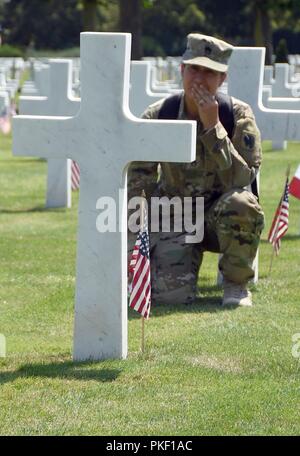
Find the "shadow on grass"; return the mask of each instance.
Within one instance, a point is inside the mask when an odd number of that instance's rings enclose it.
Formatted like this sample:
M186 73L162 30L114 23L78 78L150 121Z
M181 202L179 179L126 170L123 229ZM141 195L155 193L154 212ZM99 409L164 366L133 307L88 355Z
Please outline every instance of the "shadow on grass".
M86 381L92 380L100 382L111 382L117 379L122 370L118 369L104 369L93 367L95 368L82 368L85 366L90 366L91 362L76 362L69 361L65 362L57 362L46 364L26 364L22 366L17 370L12 372L0 372L0 384L8 383L20 378L40 377L43 378L58 378L62 379Z
M38 212L53 212L57 213L62 212L66 212L66 208L48 208L44 206L39 206L35 207L26 209L1 209L0 207L0 214L22 214Z
M156 303L151 306L151 318L159 317L173 313L218 313L230 310L235 310L238 306L233 306L235 305L225 307L221 306L222 297L222 291L220 287L216 285L212 286L208 286L202 285L200 288L200 296L191 304L176 304L172 305L162 304ZM140 319L140 314L133 310L129 308L128 317L129 320Z
M46 160L47 159L39 158L26 158L28 157L13 156L12 154L11 158L6 158L6 159L2 161L6 163L11 163L16 164L17 162L22 164L29 164L41 162L45 162Z
M300 240L300 234L286 234L283 239L283 242L287 241L291 241ZM270 246L271 246L270 242L266 239L262 239L261 238L260 243L265 244L270 244Z

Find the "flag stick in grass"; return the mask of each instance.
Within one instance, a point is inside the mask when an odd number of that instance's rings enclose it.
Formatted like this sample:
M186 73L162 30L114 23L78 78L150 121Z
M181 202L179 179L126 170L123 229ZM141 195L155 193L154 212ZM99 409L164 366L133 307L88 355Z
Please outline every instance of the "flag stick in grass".
M129 271L132 275L131 292L129 306L141 314L142 318L142 336L141 351L144 352L144 320L149 318L151 299L151 289L150 266L150 253L149 242L148 225L147 208L145 202L145 193L143 190L142 194L140 210L141 215L140 218L140 228L137 239L132 254L129 266Z
M289 206L289 185L290 165L288 165L286 173L286 180L282 196L280 202L278 206L272 223L268 237L268 241L273 245L272 253L269 270L269 276L271 273L274 255L278 256L281 244L281 239L288 230Z

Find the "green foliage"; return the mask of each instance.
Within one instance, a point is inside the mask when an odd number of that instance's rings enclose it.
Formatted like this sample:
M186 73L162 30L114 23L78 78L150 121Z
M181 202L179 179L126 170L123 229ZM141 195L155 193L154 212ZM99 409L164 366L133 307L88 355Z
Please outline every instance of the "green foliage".
M288 52L287 43L285 39L283 37L279 42L277 47L275 51L276 56L275 61L275 63L288 63Z
M139 0L142 8L142 16L129 14L127 20L134 19L134 23L143 23L143 41L145 48L145 54L180 55L184 49L186 35L193 30L226 39L236 45L254 45L256 40L271 49L272 42L276 45L279 39L286 37L289 50L300 54L300 42L297 34L300 30L300 0L174 0ZM3 41L8 44L39 49L61 49L79 46L79 33L87 29L106 32L120 30L120 5L129 4L127 0L48 0L11 0L7 2L0 0L0 23L3 28ZM272 32L276 32L276 39L272 38Z
M142 38L142 44L145 56L166 57L166 55L165 51L161 45L160 46L159 42L150 36L144 35Z
M163 48L166 55L181 55L185 45L187 34L192 31L198 31L204 33L209 31L209 25L206 23L204 14L195 1L191 0L181 1L183 0L165 0L162 2L158 1L153 3L153 7L145 11L143 17L143 30L144 36L153 40L153 52L156 53L157 47L160 46Z
M47 0L43 1L37 0L11 0L5 4L2 24L3 30L3 38L5 43L34 48L39 49L44 48L57 49L65 47L79 46L79 37L81 29L81 15L77 8L77 0L67 0L63 2L59 0Z
M59 50L43 49L36 50L32 49L27 50L27 52L26 57L41 58L45 57L46 58L79 58L80 56L80 47L75 47L73 48L67 48Z
M18 47L6 44L0 46L0 57L24 57L24 52L19 48Z

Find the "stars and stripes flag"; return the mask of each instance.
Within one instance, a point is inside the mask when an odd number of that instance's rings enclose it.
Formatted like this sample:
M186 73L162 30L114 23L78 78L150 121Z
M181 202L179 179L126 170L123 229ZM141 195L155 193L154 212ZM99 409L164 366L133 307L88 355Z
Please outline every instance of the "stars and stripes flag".
M11 102L11 106L6 107L5 106L0 114L0 129L5 136L11 132L11 119L15 114L16 116L16 106L15 102Z
M269 230L268 240L273 246L276 255L280 254L279 253L281 243L281 239L288 230L289 216L289 187L288 178L287 178L283 194L275 214L270 231Z
M0 129L4 135L9 134L11 130L11 116L9 110L6 108L4 108L2 112L0 114Z
M141 224L137 239L132 254L129 266L129 271L132 275L131 291L130 296L129 306L141 314L145 319L149 318L151 301L151 291L150 268L150 250L148 229L147 212L146 205L142 205L141 212L142 210Z
M80 170L78 165L77 162L76 162L72 160L71 169L71 186L73 191L76 190L78 190L80 186Z

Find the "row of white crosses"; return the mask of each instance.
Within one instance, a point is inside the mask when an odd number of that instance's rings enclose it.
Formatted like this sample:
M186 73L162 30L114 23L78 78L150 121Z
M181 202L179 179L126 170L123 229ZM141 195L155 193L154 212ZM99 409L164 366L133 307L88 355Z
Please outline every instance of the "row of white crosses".
M5 110L9 108L11 101L15 96L19 86L20 80L21 72L25 65L25 63L22 59L0 58L0 114Z
M177 93L182 87L181 80L180 67L181 57L168 57L165 59L158 57L145 57L144 60L151 63L151 79L150 86L152 91L155 92L167 91L169 93Z
M130 109L135 115L139 116L150 102L155 100L155 94L159 88L161 92L157 95L157 99L171 93L179 91L168 81L158 81L156 76L159 74L161 79L164 70L166 74L168 68L176 68L179 75L180 73L180 65L179 58L168 58L165 60L156 58L151 60L151 64L150 86L149 83L149 68L145 69L146 62L132 62L131 83L134 90L131 90L130 99ZM292 67L294 70L294 65L282 64L275 64L275 78L273 78L273 67L264 67L264 85L262 95L262 102L265 107L272 109L292 110L299 109L300 98L284 97L281 95L285 93L291 94L291 90L300 86L296 76L290 72ZM43 85L49 87L49 70L45 72L45 65L36 69L37 77ZM80 93L79 70L79 64L73 59L73 66L76 70L76 73L73 69L73 88L75 83L77 87L77 93ZM286 147L286 142L285 138L279 138L272 141L273 149L281 149ZM49 208L52 204L52 198L47 198ZM221 89L226 92L228 90L225 83ZM53 200L56 208L57 197ZM38 114L48 114L42 111ZM29 110L23 113L30 114ZM139 81L144 81L143 86ZM150 58L146 63L149 65ZM65 201L64 196L61 201ZM43 78L39 77L43 74Z
M275 74L273 78L273 66L268 66L264 68L264 85L262 95L262 104L266 107L271 109L294 110L300 110L300 85L299 74L295 72L295 66L284 63L279 63L274 65ZM287 142L284 137L273 141L272 146L273 150L279 150L286 149L287 145Z
M170 93L166 90L166 92L153 92L151 88L151 70L152 66L150 62L142 61L131 61L130 78L130 82L129 105L130 110L135 116L140 117L147 107L149 105L163 98L168 97Z
M278 109L281 102L283 109L297 109L300 102L300 74L295 72L295 68L293 65L285 64L275 64L275 75L273 78L273 67L267 65L264 70L264 91L267 107Z
M297 73L294 65L283 63L285 64L275 64L274 66L268 65L264 67L264 89L269 89L271 94L272 95L277 98L288 98L299 97L299 93L297 89L299 88L300 78L300 73Z
M295 85L297 88L298 84L297 73L291 74L291 68L296 69L290 65L286 63L278 63L274 65L274 77L270 81L272 92L272 96L277 97L286 97L291 98L295 96Z
M77 256L74 343L73 360L125 358L127 354L127 195L126 169L131 161L163 161L190 162L195 160L196 124L190 121L140 120L129 112L129 85L131 38L129 34L93 33L82 33L81 38L81 101L79 113L75 116L51 117L19 116L13 119L13 152L17 155L40 156L43 150L43 157L61 159L72 158L78 162L81 170ZM117 214L117 233L99 233L96 225L100 207L98 202L100 197L110 197L114 201L119 202Z
M236 47L233 52L230 62L228 78L228 93L247 102L252 108L254 112L258 126L261 132L262 140L268 140L281 142L283 140L300 141L300 110L296 109L275 109L269 108L263 105L263 86L264 68L265 48L250 48Z
M10 105L10 99L8 91L5 90L5 88L0 87L0 116L4 111L5 113L8 109Z

